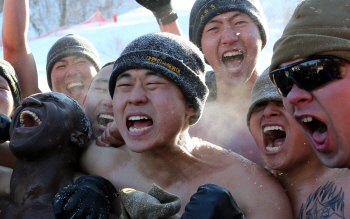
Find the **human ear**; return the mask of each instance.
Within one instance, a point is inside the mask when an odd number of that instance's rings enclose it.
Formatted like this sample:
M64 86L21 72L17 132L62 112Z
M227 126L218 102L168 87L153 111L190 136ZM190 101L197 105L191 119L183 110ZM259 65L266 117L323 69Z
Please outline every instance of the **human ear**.
M190 117L194 115L195 114L195 110L192 104L187 103L186 110L186 116Z
M75 130L74 130L70 137L70 142L77 146L78 147L83 149L84 148L88 145L89 141L88 137L83 133L79 131Z

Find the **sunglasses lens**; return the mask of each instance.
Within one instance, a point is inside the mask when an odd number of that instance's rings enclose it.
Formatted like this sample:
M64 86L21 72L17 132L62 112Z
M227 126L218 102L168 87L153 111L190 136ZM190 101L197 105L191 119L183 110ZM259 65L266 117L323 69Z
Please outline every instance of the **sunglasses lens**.
M343 78L346 72L346 69L342 63L343 61L337 58L333 57L321 57L310 60L307 60L284 67L271 72L274 82L282 96L286 97L291 90L294 83L300 88L307 91L311 91L329 82L334 80Z
M284 70L274 71L272 74L273 81L277 88L279 92L282 96L286 97L290 90L289 91L288 80L288 72Z

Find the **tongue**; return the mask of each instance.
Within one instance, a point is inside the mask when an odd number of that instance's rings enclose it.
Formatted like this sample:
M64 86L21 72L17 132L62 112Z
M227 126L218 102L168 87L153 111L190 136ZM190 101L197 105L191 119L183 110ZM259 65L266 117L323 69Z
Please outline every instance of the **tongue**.
M224 58L223 61L223 62L228 69L233 70L238 69L240 67L243 60L243 56L241 55L239 55L237 56Z
M142 128L150 126L153 124L152 120L137 120L139 121L135 121L133 126L135 127L133 128Z
M316 129L312 134L314 141L319 144L323 144L326 140L328 134L327 130L328 129L324 126L321 127Z
M273 144L274 147L278 147L283 145L282 144L284 143L285 138L278 138L280 139L276 139Z

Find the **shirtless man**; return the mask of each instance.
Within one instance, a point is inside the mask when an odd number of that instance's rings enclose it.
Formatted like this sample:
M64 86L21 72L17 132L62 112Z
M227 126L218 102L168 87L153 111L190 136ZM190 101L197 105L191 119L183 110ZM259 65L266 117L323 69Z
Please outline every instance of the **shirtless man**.
M99 57L96 49L91 42L80 36L73 34L68 34L57 41L51 48L47 56L47 65L46 65L48 85L52 91L64 93L78 101L81 106L92 79L98 71L100 67ZM2 36L4 48L4 58L14 66L23 90L23 96L24 98L32 94L40 92L38 87L37 72L33 55L28 47L27 38L29 19L29 0L4 0L4 6L3 27Z
M315 150L322 163L329 167L345 167L350 168L350 135L348 131L350 121L347 117L350 107L348 99L349 91L350 63L350 19L348 21L350 0L344 0L335 2L330 0L308 0L302 2L296 9L281 38L276 42L270 70L270 77L278 88L283 97L285 107L295 120Z
M51 203L54 196L60 188L73 183L73 179L79 158L83 150L88 144L91 134L90 124L82 109L76 101L69 97L61 93L51 92L53 93L37 94L27 98L23 101L21 106L16 109L10 129L11 137L10 149L17 158L11 180L11 190L10 197L1 199L1 207L0 218L54 218L53 209Z
M90 146L82 161L85 173L100 175L110 180L117 189L130 187L146 193L154 182L167 191L180 197L182 201L180 214L184 213L184 208L199 186L206 183L214 183L229 189L239 204L247 218L286 218L291 217L291 210L286 196L280 186L269 173L247 160L236 154L198 139L191 139L188 133L188 126L196 123L200 117L207 94L207 89L204 83L204 62L202 54L195 46L183 38L170 34L159 33L142 36L129 44L116 62L110 81L109 89L113 100L113 109L116 123L124 140L126 145L116 148ZM98 153L99 157L93 156Z
M210 91L208 102L204 110L202 119L194 126L190 128L190 134L226 148L238 153L259 164L264 165L259 151L255 144L254 140L245 126L245 114L249 106L251 90L254 83L257 77L257 73L255 68L260 52L267 43L268 31L266 22L259 0L252 0L226 1L218 0L197 0L193 5L190 16L190 31L189 29L190 40L198 46L204 54L207 62L213 68L214 72L208 72L206 76L206 82ZM136 0L157 15L162 8L171 8L171 0L146 0ZM173 10L169 10L168 15L163 18L173 22L167 25L166 31L177 34L179 29L176 23L176 14Z
M347 169L328 168L321 163L316 154L296 123L283 107L282 98L275 87L270 80L266 70L257 80L253 87L251 105L248 112L247 121L248 126L262 154L264 160L268 167L274 170L275 175L279 180L286 192L292 205L293 213L294 217L299 219L308 218L320 218L316 215L322 215L322 218L348 218L350 214L350 210L346 207L350 204L349 196L350 186L348 182L350 175L350 171Z
M107 126L110 122L114 121L112 101L108 89L109 78L110 78L112 72L114 61L105 64L96 75L93 79L83 103L83 108L91 124L92 130L92 138L90 139L95 139L103 133Z

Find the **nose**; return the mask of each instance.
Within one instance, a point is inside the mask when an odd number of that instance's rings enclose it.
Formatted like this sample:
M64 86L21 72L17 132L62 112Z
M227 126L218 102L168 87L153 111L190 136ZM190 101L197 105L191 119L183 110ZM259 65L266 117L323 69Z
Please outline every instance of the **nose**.
M269 102L266 106L263 112L263 116L267 118L276 117L281 115L281 113L279 109L279 106L274 102Z
M105 107L106 106L111 109L113 108L112 101L111 97L110 97L108 93L108 97L107 97L104 99L103 99L102 103Z
M295 84L294 84L291 90L288 94L287 97L287 101L291 104L295 106L300 106L308 103L312 100L312 96L311 93L305 90L300 88Z
M131 92L130 93L128 100L129 104L137 105L141 105L147 102L147 99L144 88L143 87L141 84L137 83L133 88Z
M39 100L32 97L28 97L22 101L22 105L23 107L38 106L38 107L42 106L42 102Z
M66 77L73 77L78 74L79 74L79 72L76 68L75 65L71 64L68 64L67 68L67 72Z
M239 40L239 33L235 31L231 28L230 27L226 27L222 33L222 36L221 41L223 45L230 45Z

